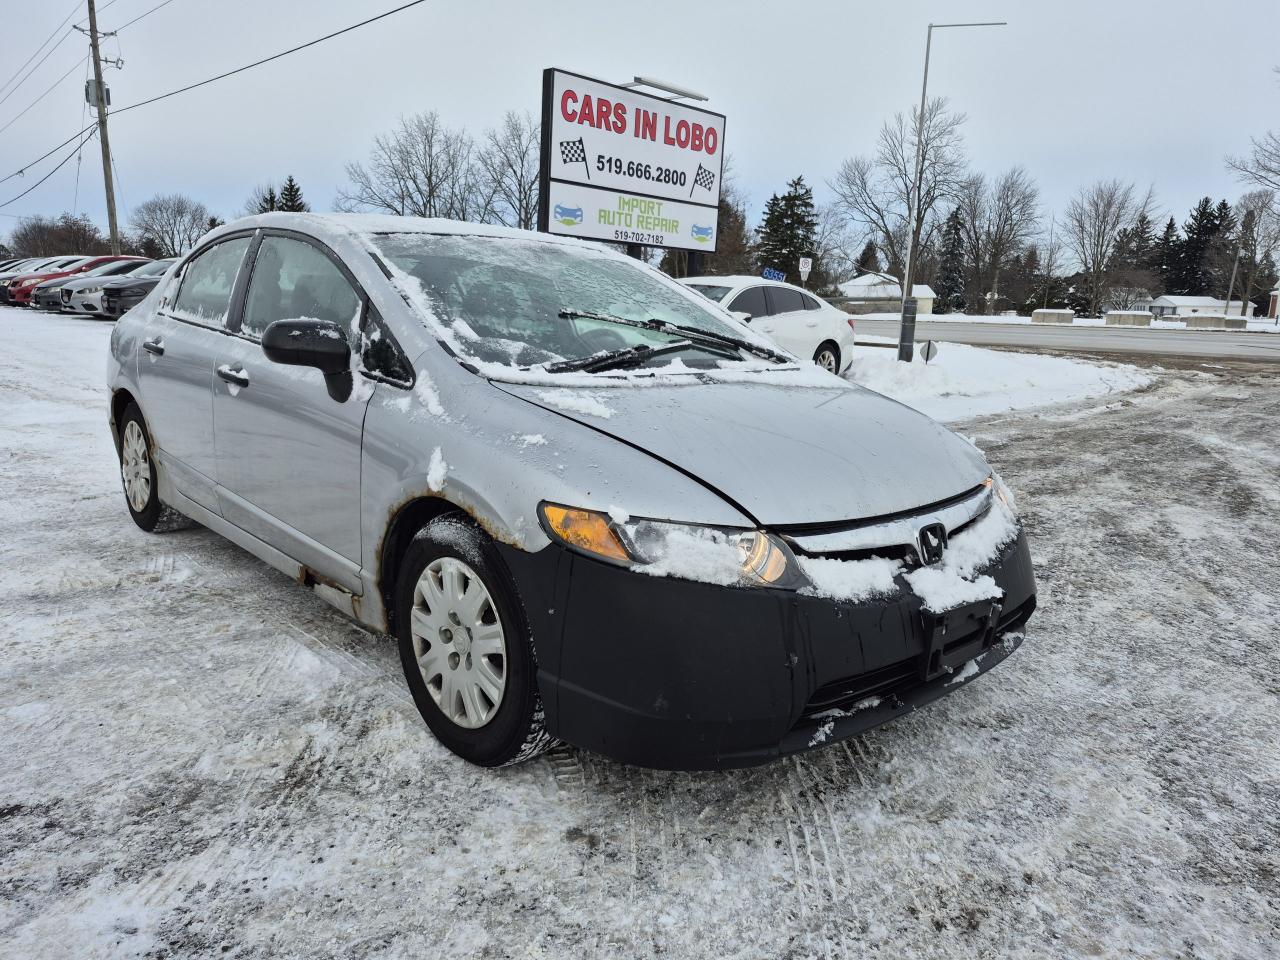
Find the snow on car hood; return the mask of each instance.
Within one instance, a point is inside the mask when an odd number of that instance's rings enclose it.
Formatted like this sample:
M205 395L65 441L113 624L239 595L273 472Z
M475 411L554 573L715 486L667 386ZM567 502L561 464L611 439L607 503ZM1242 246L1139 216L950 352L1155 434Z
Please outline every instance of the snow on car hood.
M876 393L832 378L833 385L800 387L746 382L698 383L594 389L494 382L494 386L658 456L717 489L764 525L777 526L861 519L913 509L955 496L981 483L990 471L981 453L970 443L920 413Z

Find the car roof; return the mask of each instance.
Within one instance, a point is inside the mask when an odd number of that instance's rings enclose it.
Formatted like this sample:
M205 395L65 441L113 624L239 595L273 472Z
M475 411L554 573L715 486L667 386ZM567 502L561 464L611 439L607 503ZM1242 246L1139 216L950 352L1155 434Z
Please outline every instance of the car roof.
M815 299L822 300L820 296L814 292L786 282L770 280L762 277L746 275L731 275L729 276L702 276L681 278L679 282L688 285L720 286L735 289L741 287L759 285L787 288L813 296Z

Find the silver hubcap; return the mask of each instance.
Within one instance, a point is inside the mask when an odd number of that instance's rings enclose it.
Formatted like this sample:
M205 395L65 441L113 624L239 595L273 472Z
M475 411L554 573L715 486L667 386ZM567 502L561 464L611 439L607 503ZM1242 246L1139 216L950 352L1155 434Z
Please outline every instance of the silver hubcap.
M489 592L472 567L450 556L432 561L422 573L414 589L410 628L415 656L425 685L442 713L456 725L470 730L485 726L501 705L507 682L505 635Z
M829 372L835 373L837 363L836 358L830 350L821 350L816 359L817 364Z
M130 420L125 427L121 455L121 469L126 495L134 511L141 512L146 508L151 496L151 475L148 450L142 431L136 421Z

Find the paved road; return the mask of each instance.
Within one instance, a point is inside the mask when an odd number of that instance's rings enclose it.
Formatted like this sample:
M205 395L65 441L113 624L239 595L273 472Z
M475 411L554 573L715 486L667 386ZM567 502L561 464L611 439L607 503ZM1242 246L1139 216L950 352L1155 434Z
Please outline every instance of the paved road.
M1022 347L1077 352L1127 353L1280 362L1280 335L1266 333L1197 331L1098 327L941 322L917 321L916 341L932 340L990 346ZM898 337L898 322L857 318L858 334Z

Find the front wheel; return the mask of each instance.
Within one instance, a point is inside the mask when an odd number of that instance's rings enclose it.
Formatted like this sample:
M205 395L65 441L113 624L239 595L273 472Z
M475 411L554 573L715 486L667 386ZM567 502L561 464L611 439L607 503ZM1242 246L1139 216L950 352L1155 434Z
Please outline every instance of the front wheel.
M831 373L838 374L840 360L838 347L829 341L825 341L820 345L814 355L814 363Z
M554 742L545 729L536 680L536 664L530 634L514 585L490 539L459 515L438 518L419 531L407 549L398 580L395 599L397 637L406 680L419 711L437 739L452 752L477 765L493 767L522 762L543 752Z

